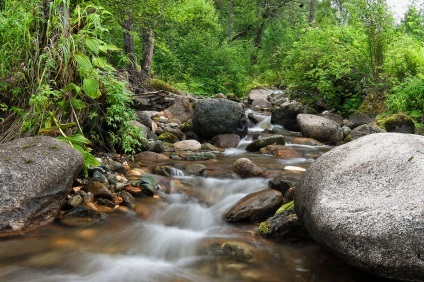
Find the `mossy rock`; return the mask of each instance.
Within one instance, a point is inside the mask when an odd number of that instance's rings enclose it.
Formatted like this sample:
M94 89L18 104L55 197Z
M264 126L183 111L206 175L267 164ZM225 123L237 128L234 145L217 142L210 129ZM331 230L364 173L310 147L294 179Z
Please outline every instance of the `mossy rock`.
M178 90L167 83L159 79L149 79L146 83L146 87L151 90L157 91L161 90L165 91L179 94L179 92Z
M379 119L376 121L377 125L383 128L388 132L408 133L413 134L415 131L415 124L412 118L409 116L403 113L397 113Z
M383 91L379 90L371 90L366 96L358 110L358 112L359 112L366 115L367 116L373 116L384 113L388 110L385 104L385 96Z
M178 137L172 133L168 132L163 132L158 138L160 141L170 143L175 143L179 141Z

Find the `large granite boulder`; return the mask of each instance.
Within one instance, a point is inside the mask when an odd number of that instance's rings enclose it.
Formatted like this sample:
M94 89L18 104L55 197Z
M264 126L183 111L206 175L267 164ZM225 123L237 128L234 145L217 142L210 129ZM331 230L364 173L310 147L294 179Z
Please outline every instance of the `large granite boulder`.
M395 133L380 133L366 136L331 150L320 157L306 172L296 186L295 197L295 211L314 240L354 266L388 278L409 281L424 281L424 183L423 179L424 163L424 136Z
M325 143L336 144L343 140L343 131L340 125L336 122L327 118L316 115L306 114L299 114L297 117L297 121L299 125L301 133L306 137L312 138Z
M202 137L209 139L219 134L231 133L239 135L241 139L246 136L248 130L247 119L243 105L226 99L209 99L199 100L194 110L193 119L193 129L195 133Z
M67 144L51 137L35 137L18 139L0 146L0 233L11 234L29 230L46 224L54 220L72 188L73 181L80 171L83 165L83 156Z

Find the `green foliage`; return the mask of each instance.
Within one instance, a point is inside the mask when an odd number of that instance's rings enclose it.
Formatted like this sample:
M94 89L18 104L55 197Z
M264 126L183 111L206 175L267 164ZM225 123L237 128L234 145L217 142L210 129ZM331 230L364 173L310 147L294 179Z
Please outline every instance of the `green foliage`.
M160 41L156 47L154 62L155 71L161 79L175 85L182 90L205 95L211 95L220 92L228 93L232 92L242 96L242 88L248 81L248 71L250 67L249 56L240 56L249 52L249 45L244 42L236 42L228 43L220 38L222 33L222 27L219 23L213 4L209 1L201 0L188 0L173 6L169 13L175 16L159 32L166 41Z
M44 134L58 136L69 143L84 155L86 167L95 163L95 158L91 155L89 145L130 153L134 153L141 148L144 141L141 130L129 124L136 114L130 109L131 95L126 84L114 75L115 69L109 62L108 58L112 52L119 52L119 48L108 42L107 31L101 24L112 15L101 7L89 4L77 5L70 11L68 2L56 0L51 2L47 10L43 10L41 5L34 5L37 1L25 0L26 6L11 0L10 8L0 14L0 56L2 60L0 67L2 104L10 106L1 108L2 112L19 113L17 122L21 122L22 133L16 132L17 137L21 134L27 135ZM92 143L83 135L90 136Z
M385 62L384 65L384 72L386 77L393 81L391 83L396 83L401 82L408 77L415 76L420 73L424 73L424 49L421 42L406 34L398 33L393 41L389 44Z
M386 102L389 112L394 113L401 112L408 113L411 117L418 118L422 117L424 106L424 75L420 74L421 75L406 78L404 81L394 86L389 93Z
M366 59L364 49L365 36L350 26L332 27L326 28L314 28L308 29L302 38L294 44L284 61L282 70L284 78L284 82L289 88L293 92L293 96L301 99L308 104L312 105L317 101L324 98L328 108L335 109L340 113L345 114L359 107L362 97L361 89L363 88L363 81L367 74L366 67L363 63Z

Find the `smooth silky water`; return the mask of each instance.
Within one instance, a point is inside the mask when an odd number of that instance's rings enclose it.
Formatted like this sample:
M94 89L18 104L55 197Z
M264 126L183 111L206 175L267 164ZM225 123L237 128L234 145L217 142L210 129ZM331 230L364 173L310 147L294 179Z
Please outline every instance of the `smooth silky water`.
M259 223L228 224L222 220L222 215L226 209L247 194L267 188L268 179L259 178L245 179L222 179L184 176L184 168L193 162L169 160L159 163L134 164L134 166L149 167L156 165L169 165L175 168L175 178L155 177L163 189L157 193L164 199L138 199L137 207L146 208L146 213L115 213L105 222L83 222L79 224L66 224L60 221L18 237L0 239L0 281L177 281L344 281L385 281L349 266L311 241L293 242L275 242L261 238L256 232ZM271 176L281 174L293 182L297 182L306 168L321 154L329 150L328 146L317 147L287 144L302 153L302 158L285 160L254 153L247 153L244 149L251 139L250 135L236 148L227 150L216 159L202 162L211 170L230 171L234 161L241 157L248 157ZM219 248L224 242L246 246L253 252L250 259L223 255ZM257 132L270 127L269 118L265 118L252 132Z

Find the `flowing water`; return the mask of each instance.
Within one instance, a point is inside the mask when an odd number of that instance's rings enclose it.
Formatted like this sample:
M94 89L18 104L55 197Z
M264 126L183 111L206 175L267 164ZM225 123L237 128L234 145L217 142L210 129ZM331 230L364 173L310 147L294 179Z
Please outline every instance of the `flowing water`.
M105 222L87 222L72 224L59 221L29 233L24 236L0 240L0 281L198 281L384 281L347 265L311 241L295 242L275 242L260 238L256 232L259 223L228 224L222 220L222 215L226 209L247 194L266 188L268 179L260 178L245 179L189 177L184 175L184 170L189 162L171 160L158 163L133 164L137 166L169 165L175 167L174 178L155 177L164 190L158 192L163 199L153 198L140 199L135 209L144 211L136 213L115 213ZM301 153L302 157L288 160L278 159L271 156L247 153L244 149L251 139L251 134L237 148L227 150L215 160L200 162L208 166L211 171L230 171L234 161L241 157L248 157L270 175L282 175L296 183L305 169L321 154L331 148L324 146L318 147L288 144ZM257 132L270 127L269 118L265 118L251 133Z

